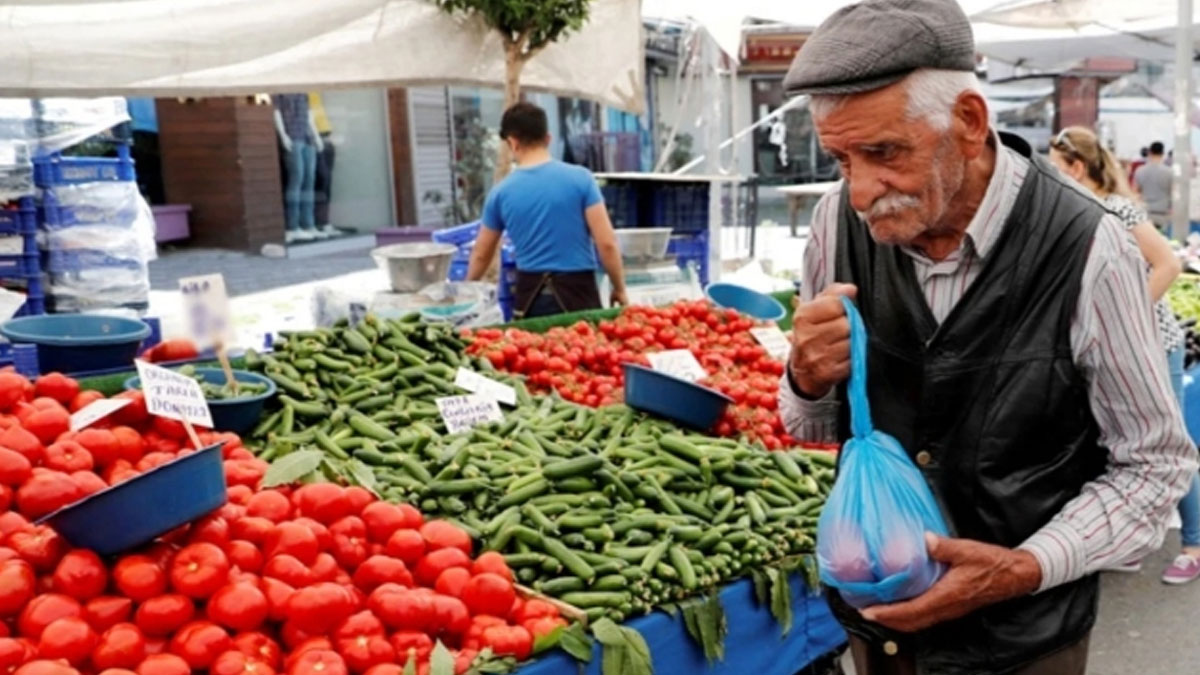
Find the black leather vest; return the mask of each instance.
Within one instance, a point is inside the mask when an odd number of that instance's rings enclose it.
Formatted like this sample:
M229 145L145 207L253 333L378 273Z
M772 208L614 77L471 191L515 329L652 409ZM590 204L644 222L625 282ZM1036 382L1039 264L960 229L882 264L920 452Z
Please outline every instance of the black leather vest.
M1103 208L1073 187L1020 139L1002 134L1003 141L1032 162L1013 209L974 283L940 326L933 317L915 275L911 259L896 246L877 245L848 202L848 189L839 211L835 278L858 286L858 304L869 334L868 389L875 426L897 438L912 457L926 451L932 458L921 469L946 516L952 535L1014 548L1048 522L1087 482L1103 473L1107 451L1098 445L1098 428L1089 406L1086 381L1073 362L1070 330L1085 264ZM873 642L891 640L916 658L919 673L942 675L1004 674L1079 640L1092 628L1097 611L1098 583L1094 575L1038 594L1009 600L912 636L897 634L868 623L831 593L835 613L849 630ZM842 405L840 437L848 438L848 407Z

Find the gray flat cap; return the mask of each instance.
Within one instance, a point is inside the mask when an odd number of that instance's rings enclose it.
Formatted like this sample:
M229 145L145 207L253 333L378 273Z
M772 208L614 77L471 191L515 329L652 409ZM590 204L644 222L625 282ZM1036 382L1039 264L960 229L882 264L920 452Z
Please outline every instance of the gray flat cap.
M955 0L867 0L841 8L822 23L803 45L794 60L784 81L786 94L851 94L869 91L891 85L918 68L973 71L975 67L975 48L969 19Z

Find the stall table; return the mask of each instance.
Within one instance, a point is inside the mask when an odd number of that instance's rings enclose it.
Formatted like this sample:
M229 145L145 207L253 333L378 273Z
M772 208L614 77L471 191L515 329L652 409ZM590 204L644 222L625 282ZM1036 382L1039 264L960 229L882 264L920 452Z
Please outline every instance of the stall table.
M687 632L682 614L670 615L659 610L626 623L639 631L647 642L656 673L699 675L793 675L846 642L846 634L833 617L823 596L813 595L800 575L794 573L790 579L793 622L791 629L785 636L767 607L758 605L752 582L748 579L739 580L725 587L720 594L728 625L724 660L711 664L706 661L702 650ZM560 650L555 650L516 671L516 675L598 675L602 674L601 647L597 642L593 649L593 658L582 671L574 658Z

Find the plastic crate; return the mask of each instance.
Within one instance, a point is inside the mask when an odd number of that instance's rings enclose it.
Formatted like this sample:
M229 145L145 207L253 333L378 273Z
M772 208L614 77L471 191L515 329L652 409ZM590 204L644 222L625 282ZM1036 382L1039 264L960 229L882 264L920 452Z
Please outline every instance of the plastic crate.
M432 241L436 243L443 243L452 244L461 247L465 244L470 244L475 241L482 225L480 220L475 222L441 229L433 232L431 236Z
M447 281L454 282L461 281L465 281L469 268L469 259L457 258L452 260L447 276Z
M0 277L11 278L26 278L40 274L39 258L37 254L27 254L0 255Z
M626 183L609 184L602 186L601 191L610 219L615 227L622 228L639 226L639 212L638 191L634 185Z
M50 229L58 229L75 226L102 225L117 227L128 227L136 222L138 215L137 208L123 208L114 213L106 210L84 205L64 206L55 198L52 188L44 190L40 214L43 225Z
M130 181L137 180L133 161L129 154L129 147L123 144L118 147L118 158L66 157L57 153L34 160L34 183L41 188L47 188L59 185L74 185L97 182Z
M694 232L707 231L709 227L709 188L707 184L694 185L688 184L658 186L652 193L651 214L650 222L656 226L671 227L677 232Z
M139 260L114 257L103 251L84 249L73 250L52 250L44 252L44 266L46 271L53 274L59 274L89 270L100 268L124 268L138 270L145 264Z
M36 232L37 222L37 215L34 200L30 197L24 197L17 200L16 208L6 208L0 209L0 235L32 235Z
M672 236L668 244L668 255L675 255L678 265L682 268L686 268L689 264L694 263L699 274L701 285L707 285L709 278L709 261L708 231L697 232L697 233Z

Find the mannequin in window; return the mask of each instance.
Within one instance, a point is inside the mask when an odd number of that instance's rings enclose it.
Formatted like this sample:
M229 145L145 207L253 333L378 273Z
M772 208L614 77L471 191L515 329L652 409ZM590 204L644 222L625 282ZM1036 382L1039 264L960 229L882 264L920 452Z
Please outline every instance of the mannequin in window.
M308 96L310 109L316 132L321 142L317 152L314 189L315 200L314 205L315 223L320 230L331 236L341 234L330 222L330 207L332 200L332 180L336 149L332 139L332 125L323 104L321 93L309 91Z
M288 243L324 238L325 234L316 228L314 210L314 186L317 154L322 148L323 143L316 129L307 94L283 94L271 96L275 111L274 116L276 127L285 155L286 178L284 191L285 205L286 239Z

